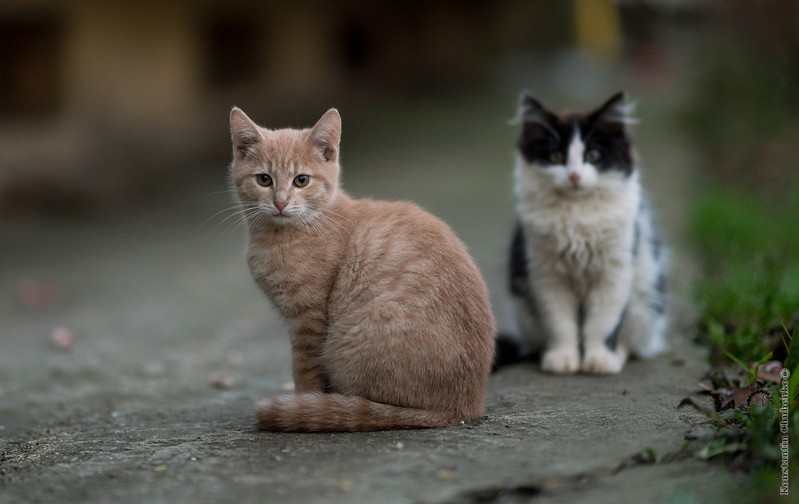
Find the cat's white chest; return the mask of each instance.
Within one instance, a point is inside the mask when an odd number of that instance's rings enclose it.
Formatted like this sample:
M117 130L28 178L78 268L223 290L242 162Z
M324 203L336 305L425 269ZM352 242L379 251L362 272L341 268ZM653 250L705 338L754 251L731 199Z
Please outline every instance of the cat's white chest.
M565 272L580 275L594 275L603 270L606 266L618 253L617 249L626 241L624 234L626 226L621 222L587 222L556 215L548 218L539 215L531 219L525 219L525 226L533 255L541 255L542 260L551 261L555 267Z
M590 201L572 201L558 205L536 205L529 207L521 216L526 238L529 244L527 249L528 259L532 272L550 271L568 279L581 296L587 293L600 277L611 275L626 267L630 267L634 237L634 226L635 210L618 201L613 205L602 205Z

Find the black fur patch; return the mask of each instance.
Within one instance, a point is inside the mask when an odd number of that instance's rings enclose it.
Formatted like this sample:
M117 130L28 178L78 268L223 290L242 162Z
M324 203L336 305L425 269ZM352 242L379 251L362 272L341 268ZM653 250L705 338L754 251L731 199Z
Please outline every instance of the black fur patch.
M510 293L516 297L526 298L530 295L530 291L524 234L521 224L517 222L512 239L509 256L509 287Z
M661 270L656 280L655 287L657 296L656 301L652 307L654 310L661 314L665 313L667 304L668 288L666 276Z
M500 333L496 336L495 343L495 357L492 369L492 373L498 371L499 369L508 365L528 360L529 356L523 354L521 350L521 346L518 338L512 336L504 333Z
M611 351L615 351L617 347L619 335L621 328L626 316L627 307L625 307L616 325L609 335L605 339L604 343L607 348Z
M661 238L656 235L652 235L651 240L651 244L653 257L657 260L659 260L661 255L663 246L663 242Z
M633 170L632 143L624 123L618 115L618 107L624 103L624 94L618 93L593 112L563 115L554 113L545 108L539 101L528 95L523 96L520 113L523 124L517 143L517 147L528 163L540 165L544 168L561 162L553 162L553 154L559 154L562 160L567 158L569 145L577 131L587 150L596 149L600 154L599 162L594 163L599 171L618 170L629 176Z

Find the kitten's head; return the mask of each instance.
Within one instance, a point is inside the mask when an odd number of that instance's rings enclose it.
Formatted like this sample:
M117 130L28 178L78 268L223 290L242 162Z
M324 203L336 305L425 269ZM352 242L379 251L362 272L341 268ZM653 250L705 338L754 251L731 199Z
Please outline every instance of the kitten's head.
M230 174L232 182L243 210L251 221L258 220L276 226L295 225L313 220L332 204L336 196L339 182L339 169L338 158L341 127L341 119L336 109L329 109L312 128L300 130L288 129L274 130L258 127L241 109L233 108L230 115L230 123L233 157Z
M626 101L623 93L617 93L600 107L588 113L557 114L547 109L537 100L526 93L522 97L518 115L522 128L517 145L521 158L526 165L525 170L533 171L525 178L532 178L538 189L551 189L563 195L574 196L588 194L597 189L615 187L627 180L634 170L632 147L626 125L633 122L629 115L631 107Z

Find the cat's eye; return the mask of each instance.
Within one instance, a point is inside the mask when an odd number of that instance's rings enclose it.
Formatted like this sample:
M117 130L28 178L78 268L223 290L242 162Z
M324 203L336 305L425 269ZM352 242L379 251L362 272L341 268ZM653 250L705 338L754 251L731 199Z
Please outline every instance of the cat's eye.
M256 176L256 180L258 184L264 187L268 187L272 186L273 182L273 180L271 176L267 174L257 174Z
M297 187L304 187L308 184L310 180L310 176L303 174L296 176L293 182L293 184Z
M597 163L601 158L602 157L600 152L596 149L589 149L585 154L585 160L590 163Z
M549 154L549 159L550 163L555 164L562 164L564 161L564 157L562 153L558 151L554 151Z

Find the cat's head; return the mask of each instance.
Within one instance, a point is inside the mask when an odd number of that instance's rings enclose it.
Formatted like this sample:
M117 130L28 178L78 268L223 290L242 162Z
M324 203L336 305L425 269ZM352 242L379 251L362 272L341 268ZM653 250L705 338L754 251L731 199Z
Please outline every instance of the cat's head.
M341 128L341 117L336 109L329 109L312 128L300 130L290 129L271 130L259 127L240 108L233 108L230 115L230 125L233 154L230 176L243 211L251 221L257 220L275 226L292 225L310 222L331 205L335 198L339 183L339 166L338 159Z
M578 196L588 194L597 189L610 189L624 183L634 171L633 151L627 125L634 122L629 115L631 108L623 93L618 93L592 112L561 114L552 112L533 97L527 94L522 95L518 116L522 126L517 145L520 157L525 165L523 177L536 186L538 190L549 189L566 196Z

